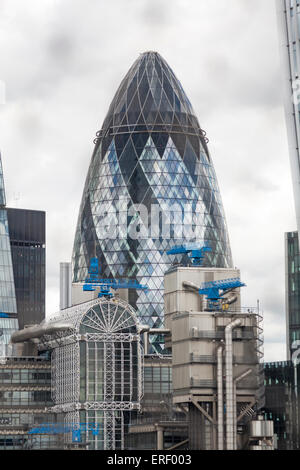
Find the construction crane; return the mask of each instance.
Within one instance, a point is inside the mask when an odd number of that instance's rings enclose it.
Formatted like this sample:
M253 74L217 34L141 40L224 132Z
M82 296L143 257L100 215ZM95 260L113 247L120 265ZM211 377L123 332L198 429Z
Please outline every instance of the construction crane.
M100 287L100 291L98 295L99 298L105 297L108 298L112 298L113 296L111 289L117 290L120 289L134 289L147 291L147 286L140 284L135 280L121 279L110 279L100 278L99 267L99 263L97 258L91 258L90 263L89 272L88 270L89 276L85 279L85 283L83 286L83 291L95 291L97 287Z
M10 318L8 314L6 313L0 312L0 318Z
M210 252L212 251L211 247L207 244L203 246L199 245L195 245L191 244L192 245L184 245L176 246L172 249L168 251L167 252L168 255L187 254L191 260L193 265L196 266L202 266L203 261L205 256L205 253Z
M206 295L208 302L208 307L211 309L215 309L219 310L222 300L226 300L224 298L225 295L234 289L247 285L241 282L240 278L229 278L227 279L219 280L203 283L199 291L199 295Z
M91 431L93 436L98 436L100 431L99 424L89 423L90 424L84 423L67 424L63 423L49 423L45 424L41 424L31 428L28 432L28 434L45 434L50 435L65 434L72 433L72 443L81 442L81 434L87 431Z

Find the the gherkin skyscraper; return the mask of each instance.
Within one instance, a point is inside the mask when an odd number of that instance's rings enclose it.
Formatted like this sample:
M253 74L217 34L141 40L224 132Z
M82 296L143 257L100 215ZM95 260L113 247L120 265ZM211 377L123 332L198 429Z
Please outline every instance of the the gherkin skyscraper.
M104 278L132 278L149 287L148 291L130 291L129 300L138 311L143 323L155 328L163 325L163 275L173 261L166 253L168 249L180 244L209 242L213 250L207 255L206 265L214 267L232 267L231 253L223 208L213 164L207 146L207 138L180 83L166 62L158 53L150 51L142 54L134 63L121 83L111 104L101 130L97 134L95 146L86 181L80 209L73 251L73 282L83 281L87 274L90 258L97 254ZM153 347L156 352L162 352L163 348L159 337L153 337Z

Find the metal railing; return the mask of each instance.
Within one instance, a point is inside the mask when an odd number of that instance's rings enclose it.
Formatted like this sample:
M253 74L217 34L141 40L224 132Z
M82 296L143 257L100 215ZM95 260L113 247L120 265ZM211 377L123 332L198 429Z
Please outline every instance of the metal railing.
M259 313L259 309L256 307L237 307L229 306L228 310L221 310L222 315L223 314L227 314L225 313L232 314L253 315L258 315ZM220 313L219 311L216 311L216 313Z
M38 357L30 356L9 356L7 357L0 357L0 365L3 364L5 364L9 362L16 362L23 363L21 362L34 363L42 363L46 362L50 364L50 360L44 357L42 357L36 356Z
M217 388L217 381L213 379L197 379L193 377L191 377L190 385L191 387L204 388ZM237 383L237 389L257 389L257 382L256 378L252 378L254 379L250 379L241 381L241 383Z
M217 356L215 355L201 355L193 353L190 353L190 361L194 363L198 363L215 364L217 363ZM254 365L259 364L259 360L254 358L250 358L243 356L238 356L234 355L233 358L233 364L245 364L249 365L252 364Z
M144 415L139 415L139 416L130 420L129 426L134 426L147 424L151 424L159 422L179 422L181 423L186 422L186 416L183 412L182 415L176 414L178 413L172 415L168 414L161 414L155 413L150 416L144 417L142 416Z
M206 145L209 141L206 135L206 133L203 129L191 126L164 123L160 124L150 123L140 124L134 123L136 124L131 124L110 126L106 129L102 129L96 132L96 137L93 142L95 144L100 140L105 137L112 135L121 134L136 133L153 132L163 132L185 134L194 135L205 140Z
M192 337L202 339L218 339L220 340L225 339L225 327L224 330L220 331L212 330L203 330L191 329L190 332L190 337ZM247 340L256 339L256 337L253 331L245 331L239 332L234 330L232 335L233 339L243 339Z

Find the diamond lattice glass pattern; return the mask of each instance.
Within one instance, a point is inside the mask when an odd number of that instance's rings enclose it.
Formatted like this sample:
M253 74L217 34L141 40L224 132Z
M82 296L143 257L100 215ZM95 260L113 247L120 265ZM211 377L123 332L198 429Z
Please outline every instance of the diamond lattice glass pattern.
M169 248L186 242L201 243L208 241L214 250L207 257L205 265L215 267L232 267L232 260L224 213L217 181L204 132L201 128L190 103L181 85L168 65L158 53L148 52L141 55L124 78L111 104L101 130L97 134L94 151L88 173L81 204L73 251L73 282L83 281L86 276L90 259L96 254L102 267L102 276L116 278L129 277L149 287L149 291L129 291L129 301L137 310L142 322L156 328L163 326L163 275L174 260L165 253ZM129 230L139 225L142 233L140 239L133 239L129 233L119 231L108 237L103 237L104 213L111 214L112 208L119 217L125 219ZM160 217L164 217L164 212L172 208L168 233L152 230L153 220L149 215L146 223L137 205L145 206L148 212L153 215L153 207L159 207L161 211ZM156 352L163 352L163 338L154 336L152 345ZM175 261L184 261L180 255ZM126 204L120 204L120 200L127 200Z

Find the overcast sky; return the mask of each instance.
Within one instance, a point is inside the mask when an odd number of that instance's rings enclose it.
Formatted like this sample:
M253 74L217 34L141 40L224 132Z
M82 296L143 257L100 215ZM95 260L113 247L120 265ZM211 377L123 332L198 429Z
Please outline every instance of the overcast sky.
M210 140L209 148L214 162L225 210L235 265L241 269L242 279L247 285L243 292L243 304L253 307L259 298L264 312L265 346L265 360L285 360L284 232L296 229L285 124L282 102L282 87L274 0L126 0L0 0L0 79L6 88L6 103L0 105L0 147L2 154L8 206L45 210L47 215L47 314L59 309L59 261L70 261L79 207L96 131L100 129L112 98L121 80L140 52L156 50L165 58L181 82Z

